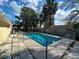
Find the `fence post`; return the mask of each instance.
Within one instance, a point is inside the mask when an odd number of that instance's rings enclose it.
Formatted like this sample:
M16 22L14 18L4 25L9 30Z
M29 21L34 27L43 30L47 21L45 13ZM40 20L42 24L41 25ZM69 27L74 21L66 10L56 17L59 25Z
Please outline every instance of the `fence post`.
M47 59L48 55L48 38L46 41L46 59Z

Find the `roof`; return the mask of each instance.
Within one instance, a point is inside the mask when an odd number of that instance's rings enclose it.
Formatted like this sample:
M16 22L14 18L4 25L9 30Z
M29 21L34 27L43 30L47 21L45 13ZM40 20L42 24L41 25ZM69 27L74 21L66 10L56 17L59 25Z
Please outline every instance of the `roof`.
M5 17L0 11L0 25L1 27L6 26L10 26L11 24L11 22L5 18Z

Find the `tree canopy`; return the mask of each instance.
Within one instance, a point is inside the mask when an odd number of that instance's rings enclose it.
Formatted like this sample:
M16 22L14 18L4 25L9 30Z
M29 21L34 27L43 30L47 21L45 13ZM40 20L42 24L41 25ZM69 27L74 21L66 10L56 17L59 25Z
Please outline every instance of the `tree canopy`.
M29 29L33 29L37 26L38 20L37 21L37 16L36 12L32 9L28 7L24 7L22 8L21 9L20 18L23 20L23 24L25 28Z
M57 3L53 0L46 0L47 3L43 6L43 9L40 15L40 20L44 22L41 23L45 23L45 26L50 27L48 26L52 24L53 26L54 24L54 15L56 14L57 8Z
M36 28L39 23L42 24L46 25L43 27L45 28L45 26L48 26L52 23L54 24L54 16L57 10L57 3L53 1L55 0L46 0L47 3L44 5L41 13L39 16L39 19L37 13L31 8L23 6L21 9L20 16L21 17L15 17L19 19L19 20L23 20L23 24L22 22L23 27L25 27L27 29L32 29Z
M36 12L32 9L28 7L22 7L21 10L20 17L24 20L25 20L29 19L27 20L32 19L36 19L34 18L38 16L37 15Z

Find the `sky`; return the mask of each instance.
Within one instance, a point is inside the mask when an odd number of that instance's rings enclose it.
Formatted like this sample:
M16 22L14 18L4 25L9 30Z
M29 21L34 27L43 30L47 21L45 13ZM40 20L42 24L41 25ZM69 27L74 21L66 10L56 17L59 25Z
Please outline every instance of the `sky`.
M45 1L46 0L0 0L0 11L2 11L5 15L5 16L11 20L15 20L15 15L19 15L20 13L21 7L24 6L24 5L33 9L37 12L38 10L40 12L43 5L44 5Z
M60 5L55 15L55 22L54 20L55 24L56 25L65 25L66 23L65 19L67 18L72 10L79 9L79 2L76 2L76 0L62 0L64 1L59 1L59 5Z
M8 18L10 21L14 21L15 19L15 15L19 15L20 13L21 7L24 6L24 5L33 9L38 13L40 13L42 9L42 5L43 7L46 2L44 1L46 0L0 0L0 11L3 12L3 13L7 19ZM71 4L71 0L70 1L69 3L68 1L68 4L65 4L64 2L66 1L64 0L56 0L54 1L58 2L58 9L55 16L55 23L56 25L61 24L65 24L63 18L64 18L68 15L69 11L70 9L71 11L73 4L71 7L68 11L67 8L67 7L70 8L68 7L70 3L71 5L72 3ZM62 5L64 3L65 5Z

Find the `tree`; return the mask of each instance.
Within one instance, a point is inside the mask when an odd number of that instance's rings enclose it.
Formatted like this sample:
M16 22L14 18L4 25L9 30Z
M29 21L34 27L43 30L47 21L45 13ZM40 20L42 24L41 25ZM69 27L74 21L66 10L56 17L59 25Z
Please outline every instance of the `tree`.
M79 16L78 19L76 19L74 21L74 27L75 35L75 39L79 41L79 21L76 22L78 23L75 23L76 21L77 20L79 19ZM79 15L79 10L73 10L77 12L77 15Z
M36 28L38 23L37 16L36 12L32 9L28 7L25 7L25 6L21 8L20 18L23 20L23 26L27 29L32 30L30 29L35 29Z
M79 36L79 10L76 9L76 10L71 11L71 12L67 18L65 20L67 21L67 25L70 26L70 30L73 32L75 32L75 34L74 35L76 40L78 40L79 38L78 34Z
M67 24L71 24L74 25L78 19L77 19L79 14L79 10L76 9L76 10L71 11L71 12L67 18L65 19L67 22Z
M53 0L46 0L47 3L43 6L43 9L41 14L40 15L41 22L42 20L44 22L46 27L49 27L52 23L54 26L54 15L56 14L57 8L57 3Z

